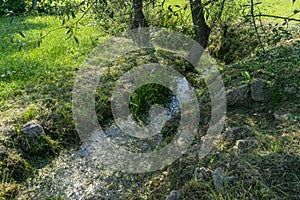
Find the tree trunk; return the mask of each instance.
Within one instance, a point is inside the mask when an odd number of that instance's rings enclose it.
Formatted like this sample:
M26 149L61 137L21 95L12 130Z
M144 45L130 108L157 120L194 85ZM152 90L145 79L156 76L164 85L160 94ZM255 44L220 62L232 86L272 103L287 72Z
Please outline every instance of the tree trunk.
M134 18L131 27L134 41L141 45L148 45L149 41L149 30L148 28L149 26L145 17L142 10L143 8L143 0L133 0Z
M199 43L200 44L195 43L189 54L189 58L191 62L193 65L197 65L198 62L204 50L207 46L210 33L211 29L209 27L206 23L204 15L204 11L202 1L200 0L190 0L190 6L192 14L192 18L194 26L195 37L195 41Z
M37 0L32 0L32 5L30 11L32 11L36 8L37 4Z
M201 0L190 0L190 5L192 13L192 17L194 25L195 39L203 48L206 48L207 46L209 36L211 31L209 27L206 23L204 16L204 12L203 7Z

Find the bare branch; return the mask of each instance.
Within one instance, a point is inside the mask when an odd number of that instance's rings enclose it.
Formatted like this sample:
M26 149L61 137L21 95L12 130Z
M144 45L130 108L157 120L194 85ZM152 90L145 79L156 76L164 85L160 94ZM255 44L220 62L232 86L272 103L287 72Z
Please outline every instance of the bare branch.
M259 33L258 30L255 19L254 8L254 2L255 1L251 0L251 15L253 23L255 30L256 33L260 44L264 53L265 53L265 49L263 44Z
M255 17L268 17L273 18L282 19L290 21L295 21L300 22L300 19L293 18L280 16L273 15L263 14L259 14L254 16Z

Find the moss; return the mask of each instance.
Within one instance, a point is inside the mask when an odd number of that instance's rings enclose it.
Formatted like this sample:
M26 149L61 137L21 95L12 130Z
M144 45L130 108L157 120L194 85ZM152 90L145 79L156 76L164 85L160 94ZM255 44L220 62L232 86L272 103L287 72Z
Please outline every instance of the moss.
M1 180L9 182L12 180L13 181L15 181L19 183L23 181L31 174L33 169L32 168L27 161L18 154L14 153L8 153L7 157L3 159L2 164L1 162L0 167L2 174L0 174L0 176Z
M9 140L8 141L8 145L11 147L18 149L24 158L30 159L33 157L47 158L55 155L59 152L60 148L59 142L52 140L49 136L45 135L41 135L27 134L20 132L18 133L12 134Z
M15 199L17 194L18 194L20 186L18 185L20 184L12 183L0 183L0 199L3 200Z

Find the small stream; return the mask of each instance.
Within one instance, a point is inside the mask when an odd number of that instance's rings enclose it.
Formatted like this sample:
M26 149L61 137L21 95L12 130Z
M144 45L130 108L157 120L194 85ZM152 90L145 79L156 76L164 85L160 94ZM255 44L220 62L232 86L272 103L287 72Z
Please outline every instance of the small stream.
M89 156L92 150L88 147L82 147L81 151L71 150L62 152L52 163L37 171L36 175L32 178L28 179L26 183L20 192L18 199L44 199L48 197L52 198L75 199L119 199L128 193L131 187L144 187L145 183L138 182L139 180L133 181L133 176L129 174L116 172L101 163L98 159L94 159L93 156ZM123 133L123 132L117 125L113 124L110 128L104 131L106 137L111 138L112 142L125 146L129 150L142 153L152 151L164 142L165 139L162 133L158 133L150 138L144 139L140 139ZM170 105L164 106L163 118L170 120L180 113L180 106L177 97L173 96ZM178 81L178 89L181 95L188 87L187 79L183 78ZM161 120L156 116L151 116L153 114L150 109L150 118L153 120ZM163 127L157 127L160 129Z

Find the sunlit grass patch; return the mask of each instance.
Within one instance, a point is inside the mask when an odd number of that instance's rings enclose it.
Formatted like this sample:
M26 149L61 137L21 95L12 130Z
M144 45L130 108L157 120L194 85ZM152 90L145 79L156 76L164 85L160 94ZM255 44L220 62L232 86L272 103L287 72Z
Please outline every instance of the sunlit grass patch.
M78 69L88 54L102 38L103 33L98 27L91 25L87 25L83 28L77 30L76 35L77 41L72 37L67 39L67 29L62 27L61 19L50 16L30 16L25 18L21 16L13 17L0 17L0 117L1 143L6 144L8 149L14 149L21 155L18 157L14 157L14 161L5 159L1 167L1 172L5 171L9 172L9 179L7 180L2 177L3 182L10 182L14 185L14 181L24 180L29 174L23 170L21 163L25 157L26 169L31 169L31 166L39 166L43 159L48 160L59 152L60 149L79 142L75 132L71 109L71 94L74 78ZM4 135L13 127L20 127L29 121L34 119L38 120L45 129L46 135L42 136L27 135L23 133L17 133L13 135ZM38 46L37 41L44 35L47 35ZM1 197L8 196L10 185L7 190ZM18 168L17 172L14 168Z

